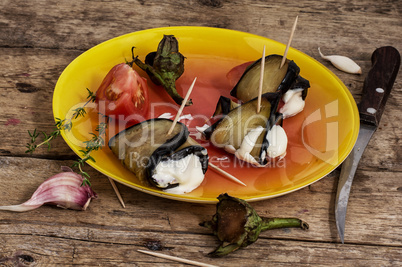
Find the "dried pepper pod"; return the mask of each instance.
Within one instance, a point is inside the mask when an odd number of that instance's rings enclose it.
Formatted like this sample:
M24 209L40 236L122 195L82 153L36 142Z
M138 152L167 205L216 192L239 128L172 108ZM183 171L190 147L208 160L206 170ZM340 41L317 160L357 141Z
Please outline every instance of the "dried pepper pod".
M144 185L152 185L162 189L167 192L179 194L190 192L199 186L203 180L208 167L208 157L207 150L201 146L195 141L189 137L189 132L186 126L179 122L175 125L172 133L168 136L167 134L173 122L167 119L158 118L156 119L151 119L127 128L110 139L109 146L114 154L120 159L123 165L136 175L136 176Z
M137 66L146 71L152 81L157 85L162 85L167 92L178 105L182 105L183 98L177 91L175 81L184 73L184 61L185 57L179 52L178 43L177 39L172 35L164 35L158 46L157 51L149 53L146 57L144 63L136 57L133 57L134 62ZM192 104L191 99L185 104L188 106Z
M287 59L281 69L280 66L282 60L282 56L273 54L265 57L265 60L262 93L275 92L279 92L283 95L292 86L299 74L300 69L295 62ZM240 79L230 93L231 95L244 102L246 102L258 97L261 66L261 58L247 67Z
M227 112L230 108L229 100L222 102L223 96L218 104L218 108L225 112L219 114L218 120L203 132L204 136L212 142L215 146L220 147L233 154L238 158L259 167L264 166L268 163L267 157L273 157L282 156L283 152L275 156L273 152L273 144L271 136L273 131L282 131L274 137L281 137L285 134L285 147L280 147L286 154L287 139L286 135L281 126L282 118L281 114L277 113L278 104L280 99L280 94L276 93L267 93L262 95L260 112L257 114L257 98L254 99L234 108Z
M212 220L200 223L200 226L206 227L212 230L214 235L218 238L221 243L213 252L209 253L210 256L217 257L224 256L240 248L245 247L257 241L258 238L261 232L272 229L296 227L305 230L309 229L309 225L305 222L297 218L272 218L260 217L254 209L245 201L241 199L229 196L228 194L221 194L218 198L219 202L217 203L215 216L213 215Z

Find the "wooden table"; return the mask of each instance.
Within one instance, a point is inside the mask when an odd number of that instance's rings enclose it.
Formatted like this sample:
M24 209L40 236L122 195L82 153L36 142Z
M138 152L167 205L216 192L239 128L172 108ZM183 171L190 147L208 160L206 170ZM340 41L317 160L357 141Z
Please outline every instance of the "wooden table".
M400 72L389 99L379 128L370 142L358 168L351 193L346 221L345 244L341 244L337 234L334 216L334 202L339 174L339 168L319 181L303 189L281 197L251 203L261 216L299 217L311 225L307 232L295 229L275 230L263 233L257 242L224 258L210 258L206 255L216 247L217 241L208 230L197 225L202 221L207 220L215 213L215 205L186 203L152 196L118 184L127 208L122 208L107 178L88 166L94 190L100 195L83 213L46 206L27 213L0 212L0 266L71 265L87 265L180 266L179 263L138 253L136 249L146 249L146 243L152 240L160 241L163 247L162 253L220 266L279 266L302 265L337 266L400 266L402 262L402 158L401 150L402 124L402 76ZM174 1L161 0L137 1L41 1L3 0L0 4L0 96L0 205L23 203L44 179L59 172L61 165L70 165L76 156L61 138L55 140L50 151L41 148L31 156L25 153L28 136L27 131L36 128L48 132L53 129L52 94L59 75L72 60L88 49L113 37L140 30L165 26L196 25L231 29L253 33L286 43L295 17L299 15L299 23L291 46L320 61L337 75L359 101L364 78L371 66L370 55L379 46L392 45L402 52L402 1L347 0L275 1L232 1L210 0ZM341 54L352 58L363 68L363 75L352 75L341 72L319 57L317 47L321 47L327 54Z

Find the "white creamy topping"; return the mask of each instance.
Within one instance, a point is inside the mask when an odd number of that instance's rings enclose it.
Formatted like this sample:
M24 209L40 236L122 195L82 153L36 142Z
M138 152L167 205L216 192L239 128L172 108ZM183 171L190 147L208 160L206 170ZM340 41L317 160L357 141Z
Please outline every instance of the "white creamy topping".
M224 150L230 153L235 154L236 150L234 146L232 145L225 145Z
M285 105L281 108L279 112L283 114L284 118L292 117L293 116L297 114L303 110L305 105L305 101L302 98L302 93L303 89L291 89L293 90L288 90L284 95L282 99L284 101Z
M161 114L158 118L161 118L170 119L174 117L171 113L165 113Z
M185 119L189 120L193 120L193 118L191 114L186 114L181 116L180 116L178 120L179 121Z
M208 124L204 124L203 126L196 126L197 131L201 132L202 133L203 132L210 127Z
M194 139L202 140L204 136L203 134L199 132L193 133L190 132L189 135L193 137L194 137Z
M190 135L195 136L196 139L201 140L205 139L204 131L210 127L208 124L204 124L203 126L196 126L196 128L197 132L195 133L190 133Z
M264 131L265 128L258 126L247 133L238 149L236 149L233 145L229 144L224 146L224 150L230 153L235 154L236 157L242 160L250 163L258 167L264 167L250 154L254 147L259 137ZM263 159L267 157L274 158L278 157L283 158L286 154L287 145L288 141L286 133L282 127L278 125L274 125L268 133L266 137L269 143L268 149L261 152L261 158Z
M178 119L178 121L185 119L189 120L193 120L193 118L191 114L187 114L180 116ZM161 118L170 119L174 117L171 113L165 113L161 114L158 118Z
M287 146L288 140L286 133L282 127L278 125L274 125L268 133L266 137L269 143L268 152L267 150L269 158L274 158L278 157L282 158L285 157L286 153Z
M166 187L170 184L179 184L178 186L164 190L165 192L177 194L182 194L187 193L192 191L200 185L204 179L204 175L199 157L193 154L191 154L179 160L169 160L161 162L156 166L153 176L153 178L162 188Z
M260 165L250 153L253 149L256 143L258 138L264 130L265 129L261 126L257 126L259 127L250 130L244 138L241 144L239 149L235 152L235 156L242 160L246 161L255 165Z

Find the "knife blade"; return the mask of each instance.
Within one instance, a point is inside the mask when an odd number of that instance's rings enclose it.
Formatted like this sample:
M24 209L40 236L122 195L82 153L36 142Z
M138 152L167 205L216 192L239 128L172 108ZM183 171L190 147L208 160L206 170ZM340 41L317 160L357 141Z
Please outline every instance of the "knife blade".
M399 70L401 57L397 49L390 46L377 48L373 53L371 59L372 67L364 81L361 101L358 106L360 118L360 127L358 137L355 145L351 152L342 164L341 172L339 178L336 198L335 201L335 216L338 233L343 245L344 238L346 214L348 201L351 188L355 173L359 162L366 147L379 124L386 103Z

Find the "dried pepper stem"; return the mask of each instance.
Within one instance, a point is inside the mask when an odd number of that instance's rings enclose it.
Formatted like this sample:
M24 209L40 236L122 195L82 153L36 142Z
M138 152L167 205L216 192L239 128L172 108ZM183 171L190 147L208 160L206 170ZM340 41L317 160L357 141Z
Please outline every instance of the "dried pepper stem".
M261 217L262 221L261 226L261 231L272 230L270 229L287 228L300 228L306 231L309 227L309 225L305 222L299 219L295 218L273 218Z

